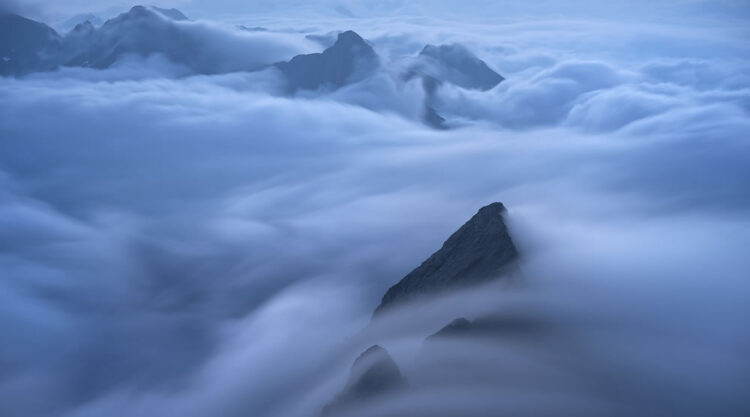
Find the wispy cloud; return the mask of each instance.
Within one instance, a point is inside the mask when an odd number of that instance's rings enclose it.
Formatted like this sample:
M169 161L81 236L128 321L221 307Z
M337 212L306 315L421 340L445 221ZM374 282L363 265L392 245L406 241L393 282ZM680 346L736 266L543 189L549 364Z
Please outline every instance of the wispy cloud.
M726 416L741 410L745 331L750 214L750 173L748 56L745 43L717 21L693 28L646 23L631 34L625 24L558 19L498 24L447 24L441 19L375 18L346 21L371 41L386 65L370 78L336 91L284 95L274 69L199 76L162 56L130 57L105 70L74 68L0 80L0 322L0 415L163 415L314 415L342 386L352 359L371 343L384 343L410 379L426 376L416 359L425 337L456 317L486 310L494 292L468 293L396 315L389 326L362 331L385 289L418 264L481 205L500 199L510 208L511 229L523 252L529 292L507 295L508 308L556 325L569 337L559 345L492 351L474 339L458 343L468 369L490 368L494 374L480 387L446 385L460 394L446 397L438 386L362 409L362 415L382 409L443 411L470 406L537 416L539 403L594 416L612 410L646 415L719 413ZM438 110L455 128L441 132L419 122L424 96L421 84L401 79L401 64L427 44L461 42L508 79L487 93L445 85L436 92ZM325 19L294 18L309 25L288 31L290 18L266 19L273 31L245 33L209 22L185 23L224 62L272 62L317 49L303 35L351 27L330 27ZM526 375L538 383L524 388L510 375ZM435 349L434 361L446 357L446 346ZM599 391L593 386L604 378L613 384ZM509 397L487 393L499 385ZM655 49L641 50L645 38Z

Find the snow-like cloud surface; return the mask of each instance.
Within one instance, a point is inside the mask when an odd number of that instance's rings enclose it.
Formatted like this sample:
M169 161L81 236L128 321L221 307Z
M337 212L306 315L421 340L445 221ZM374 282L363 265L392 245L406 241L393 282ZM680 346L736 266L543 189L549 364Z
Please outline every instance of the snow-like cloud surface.
M392 318L391 326L361 332L385 290L424 259L483 204L501 200L510 210L511 228L524 255L524 267L531 289L520 294L506 294L507 306L554 322L571 338L535 353L489 351L477 341L461 346L471 369L497 363L497 377L461 395L445 396L439 387L363 408L361 414L439 412L470 406L522 415L541 415L535 403L588 416L614 412L643 415L741 415L748 366L746 325L750 239L750 89L748 48L736 27L708 17L706 25L689 27L665 23L630 26L604 20L536 20L474 25L430 19L380 18L351 20L348 27L331 27L326 20L264 18L272 34L239 34L209 23L190 23L227 54L251 37L263 62L278 58L265 44L309 46L303 35L354 28L372 43L387 65L372 77L334 92L283 96L274 70L197 77L160 55L123 61L104 71L76 68L0 80L0 373L0 415L131 416L312 416L341 388L353 358L374 341L388 347L409 378L426 378L415 361L423 338L459 315L477 314L492 298L485 293L464 295L470 302L447 301L431 315L418 308ZM395 68L427 44L462 42L507 80L486 93L444 85L436 93L436 107L454 129L437 132L418 122L424 95L419 83L402 81ZM507 373L549 383L525 387ZM437 347L435 360L456 349ZM591 388L604 377L612 385ZM550 366L539 370L539 356Z

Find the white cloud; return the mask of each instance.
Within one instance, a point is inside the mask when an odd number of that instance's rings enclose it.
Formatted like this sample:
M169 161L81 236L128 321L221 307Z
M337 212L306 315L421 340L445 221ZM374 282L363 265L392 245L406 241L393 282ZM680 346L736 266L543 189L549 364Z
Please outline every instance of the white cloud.
M482 205L500 199L510 208L513 232L525 254L525 269L534 290L511 300L522 312L534 312L581 337L578 351L563 343L571 359L592 364L582 368L543 349L555 366L543 370L522 350L516 370L552 383L519 391L527 398L593 413L612 409L612 397L658 416L667 404L689 412L731 412L743 399L733 391L744 358L737 351L749 342L742 332L746 301L750 159L746 133L750 127L745 58L721 59L736 41L721 30L712 33L717 50L699 49L691 59L653 58L631 59L630 35L602 24L587 24L582 41L569 22L439 27L435 21L382 20L360 23L385 58L396 62L426 43L465 42L509 79L485 94L445 86L439 93L439 110L464 127L436 132L415 121L424 95L417 83L402 83L388 72L332 93L293 98L279 96L274 71L194 77L160 57L122 62L108 71L69 69L19 79L0 79L0 229L0 334L0 414L91 416L119 414L144 415L304 415L313 413L342 386L351 361L369 342L384 342L407 372L418 374L412 359L423 338L449 318L466 312L455 299L436 317L412 312L394 318L401 326L359 333L384 290L433 252L449 234ZM582 390L553 395L572 381L600 381L602 373L620 384L622 397ZM266 43L298 41L300 33L254 36L259 57L237 59L277 59ZM229 55L248 39L209 36L214 26L199 22L207 41ZM412 407L424 398L446 407L453 401L432 391L391 401L386 407ZM470 398L523 415L530 403L490 400L478 388ZM469 341L474 367L482 365L485 352ZM680 35L666 30L657 43L667 45ZM611 40L610 52L595 47ZM619 355L615 361L591 352ZM495 383L513 387L502 375Z

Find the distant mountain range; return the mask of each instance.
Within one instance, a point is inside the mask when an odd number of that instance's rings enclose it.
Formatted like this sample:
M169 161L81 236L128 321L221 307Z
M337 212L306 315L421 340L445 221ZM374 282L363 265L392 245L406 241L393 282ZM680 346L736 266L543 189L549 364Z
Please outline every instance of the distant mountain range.
M308 35L309 39L325 44L333 43L321 52L294 56L288 61L267 65L252 64L236 58L236 53L217 53L215 44L206 41L204 32L193 30L188 17L178 10L143 6L137 6L99 25L97 16L89 16L96 21L83 20L87 15L79 16L69 22L81 21L63 36L47 25L15 14L7 13L0 15L0 75L17 77L32 73L55 70L61 67L109 68L127 56L146 57L157 54L197 74L212 74L242 71L258 71L272 68L279 71L286 83L285 90L288 95L302 91L332 91L361 81L373 75L386 64L370 43L353 31L335 32L322 36ZM428 45L412 59L400 81L407 82L416 78L421 79L426 93L422 120L434 127L443 127L445 121L435 108L434 92L443 84L451 84L461 88L487 91L503 81L503 77L461 45ZM266 31L262 28L237 27L238 31L253 32Z

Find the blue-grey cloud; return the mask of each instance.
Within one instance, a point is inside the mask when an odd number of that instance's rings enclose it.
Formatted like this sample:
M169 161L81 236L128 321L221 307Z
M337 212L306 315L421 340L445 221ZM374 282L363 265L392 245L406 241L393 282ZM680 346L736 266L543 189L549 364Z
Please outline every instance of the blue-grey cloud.
M528 291L502 294L501 309L541 317L567 335L554 344L487 347L476 340L457 341L459 358L452 347L437 347L431 360L462 360L468 370L493 371L477 388L448 383L360 408L362 414L396 411L503 410L512 415L540 415L540 403L584 415L623 414L741 415L748 343L742 319L747 313L747 293L750 156L746 136L750 123L746 56L726 57L741 49L731 31L709 27L673 31L659 25L644 28L660 48L689 44L697 34L712 34L687 57L678 59L647 50L639 60L630 41L635 37L616 24L556 20L488 26L405 19L356 19L383 60L383 67L364 79L336 90L286 95L274 70L199 76L164 56L130 57L107 69L71 68L0 81L0 260L0 415L133 416L249 415L312 416L342 388L352 360L372 343L382 343L412 381L430 378L417 359L424 338L461 314L472 318L498 308L494 290L463 294L395 313L382 324L363 331L382 292L420 262L481 205L500 199L510 208L511 228L523 252ZM438 109L455 129L436 132L418 120L425 94L421 83L401 79L402 67L427 44L464 44L507 79L485 93L447 84L436 90ZM310 20L306 32L281 31L290 21L280 18L261 22L274 30L244 34L210 22L180 23L226 58L239 49L250 51L233 62L287 60L298 50L278 45L310 45L303 35L341 29Z

